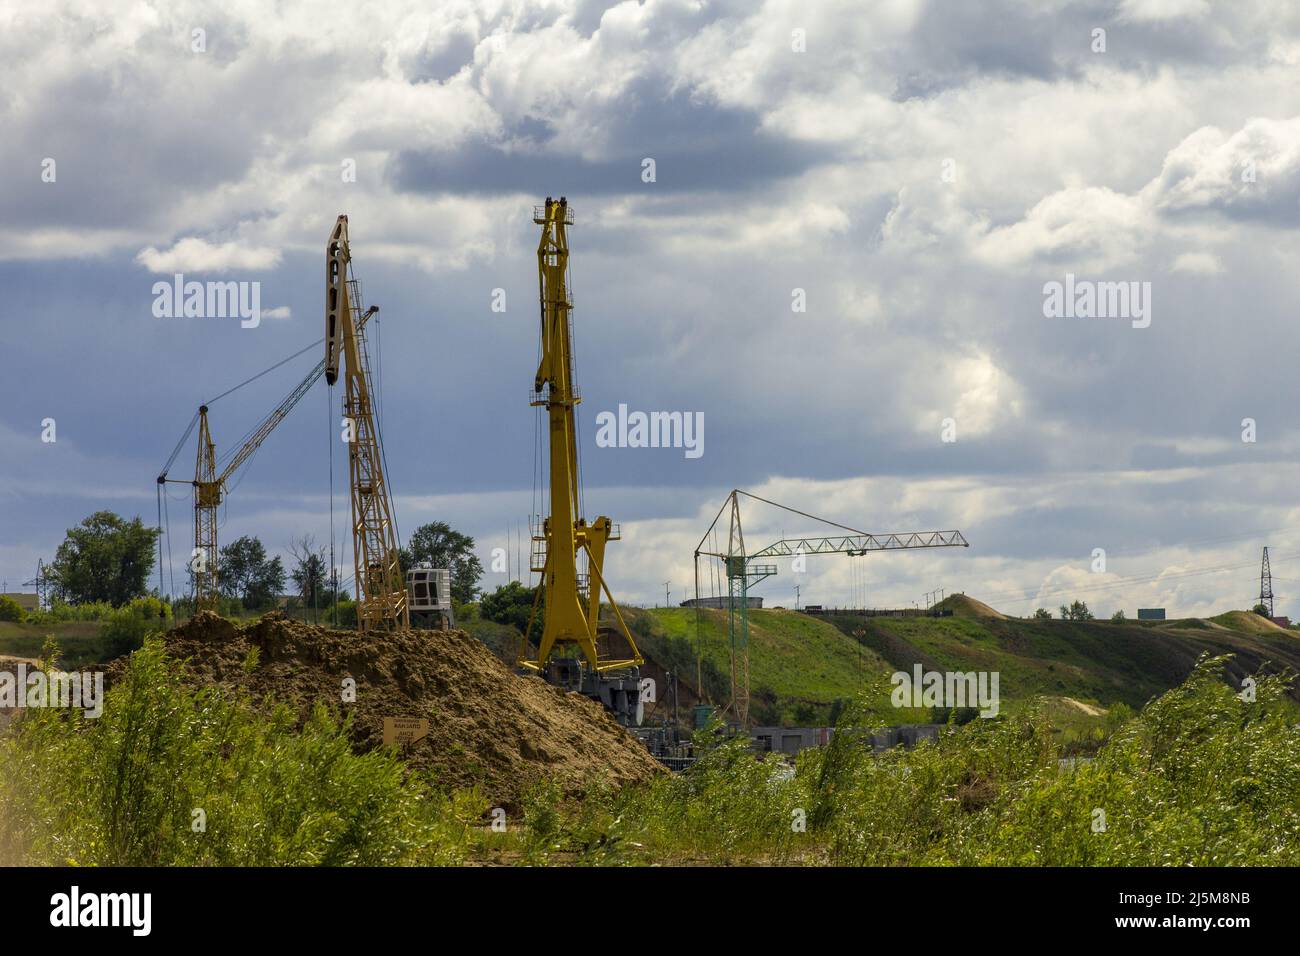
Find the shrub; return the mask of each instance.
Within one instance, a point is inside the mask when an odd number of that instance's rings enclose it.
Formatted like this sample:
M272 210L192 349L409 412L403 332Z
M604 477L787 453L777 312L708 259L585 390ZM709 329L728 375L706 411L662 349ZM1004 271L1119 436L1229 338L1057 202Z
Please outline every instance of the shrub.
M76 621L98 621L106 619L115 611L114 607L109 602L87 602L76 604L70 604L56 598L48 609L31 612L28 616L28 623L43 625Z
M148 635L166 629L171 621L171 607L156 597L136 598L127 605L112 612L105 622L102 632L110 656L117 657L139 649Z
M134 865L381 865L458 862L486 802L471 792L450 799L430 790L419 779L405 780L405 767L392 750L353 754L347 728L319 705L302 727L285 706L265 716L243 698L227 696L214 688L196 690L183 680L183 665L166 658L159 640L151 639L131 659L123 678L107 693L102 716L91 721L79 712L37 707L25 713L15 732L0 741L0 864L129 866Z
M0 595L0 621L22 623L27 616L25 611L17 601L6 595Z
M323 620L338 627L355 627L357 623L357 611L355 601L342 597L337 603L337 613L335 606L331 605L322 615Z

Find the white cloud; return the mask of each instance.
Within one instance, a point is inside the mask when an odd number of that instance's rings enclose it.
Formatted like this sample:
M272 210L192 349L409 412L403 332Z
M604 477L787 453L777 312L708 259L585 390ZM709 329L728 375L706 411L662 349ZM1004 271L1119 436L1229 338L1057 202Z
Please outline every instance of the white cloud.
M1119 19L1138 22L1157 22L1176 19L1198 19L1210 12L1209 0L1123 0L1119 12Z
M1178 273L1184 273L1198 275L1213 275L1221 273L1223 269L1222 265L1216 256L1207 252L1188 252L1179 255L1172 264L1171 271Z
M281 254L277 249L249 245L236 241L214 244L197 237L187 237L176 242L170 249L161 251L152 246L143 249L136 255L136 261L154 273L213 272L228 272L232 270L269 270L280 264Z
M1022 417L1024 413L1023 393L1020 387L1010 375L998 366L989 354L982 352L964 355L940 352L919 357L915 364L917 374L911 376L902 406L914 409L913 427L918 434L939 441L942 419L952 417L956 423L958 441L983 436Z
M1300 117L1284 120L1253 118L1230 137L1216 127L1204 127L1195 131L1168 153L1161 172L1145 191L1158 209L1170 212L1215 209L1232 215L1300 221L1296 203L1300 196Z
M1018 266L1038 260L1059 260L1082 268L1105 269L1131 264L1150 235L1152 226L1149 214L1139 200L1104 187L1067 188L1051 195L1034 205L1022 220L1009 226L995 228L979 240L974 253L982 261L999 267Z

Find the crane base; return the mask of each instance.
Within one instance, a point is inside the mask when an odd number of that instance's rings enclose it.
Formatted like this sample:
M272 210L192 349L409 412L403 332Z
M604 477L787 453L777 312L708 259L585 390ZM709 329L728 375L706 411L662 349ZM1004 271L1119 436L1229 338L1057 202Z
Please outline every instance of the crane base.
M600 674L589 667L584 660L572 658L553 658L542 668L541 677L550 684L598 700L620 725L631 727L640 726L644 715L639 668L632 667L613 675Z

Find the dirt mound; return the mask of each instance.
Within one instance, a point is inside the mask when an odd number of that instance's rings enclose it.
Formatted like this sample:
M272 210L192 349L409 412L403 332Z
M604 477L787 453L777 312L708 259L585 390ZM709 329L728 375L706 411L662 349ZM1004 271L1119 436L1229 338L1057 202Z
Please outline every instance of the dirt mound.
M1207 619L1230 630L1245 633L1292 633L1269 619L1253 612L1237 610L1226 612Z
M19 666L25 664L30 671L36 667L38 663L35 659L5 655L0 655L0 673L6 673L17 676L19 672ZM8 726L17 712L17 709L0 706L0 731Z
M1007 620L1006 616L985 604L964 594L954 594L948 596L940 603L940 607L952 610L955 616Z
M410 745L403 754L413 766L431 769L441 785L462 788L476 783L493 802L512 806L530 781L553 780L569 793L580 793L600 776L617 786L643 781L662 771L661 765L595 701L551 686L537 678L517 676L484 645L459 630L362 634L321 628L269 614L241 628L206 611L163 636L168 654L187 661L188 671L197 681L247 689L258 702L273 700L289 704L305 715L317 700L354 716L353 739L360 751L381 745L384 717L429 719L429 735ZM356 702L342 703L343 681L350 676L356 683ZM248 671L243 664L254 647L258 652L257 666Z

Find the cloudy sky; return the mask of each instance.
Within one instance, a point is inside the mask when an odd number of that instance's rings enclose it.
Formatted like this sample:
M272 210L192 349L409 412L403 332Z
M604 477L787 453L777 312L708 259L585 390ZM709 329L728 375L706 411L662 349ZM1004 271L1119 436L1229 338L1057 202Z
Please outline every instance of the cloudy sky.
M1284 0L744 2L605 2L108 3L0 1L0 358L0 574L14 591L82 517L104 507L156 523L155 477L201 402L313 343L323 333L323 246L337 214L350 215L354 268L383 316L371 330L390 477L401 532L438 518L476 536L485 565L532 507L536 413L526 405L538 354L534 202L565 194L576 212L571 238L586 510L622 523L606 569L616 594L633 603L686 597L696 542L733 486L870 532L960 528L970 549L810 560L801 575L787 565L761 589L771 603L851 603L910 605L931 589L963 590L1016 615L1080 596L1099 613L1154 604L1182 616L1250 605L1263 544L1273 548L1279 613L1300 612L1300 391L1295 304L1300 297L1300 8ZM319 383L242 472L221 515L221 541L252 532L278 552L304 531L329 540L330 461L342 396ZM153 284L179 272L189 280L259 282L263 320L155 317ZM619 407L703 414L705 450L597 447L595 415ZM212 406L217 452L228 451L319 359L316 348ZM1147 317L1048 315L1046 285L1137 282ZM744 515L750 549L818 525L748 503ZM176 580L192 536L188 488L173 485L167 505ZM346 490L336 447L335 522L343 564ZM192 440L171 474L192 474ZM56 442L42 442L43 420L56 420Z

